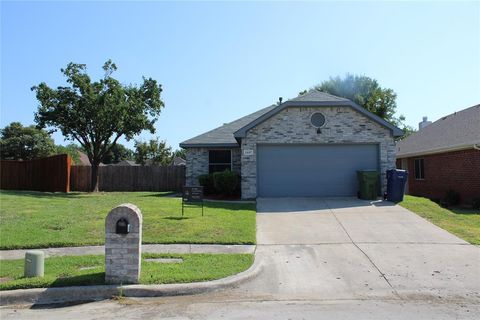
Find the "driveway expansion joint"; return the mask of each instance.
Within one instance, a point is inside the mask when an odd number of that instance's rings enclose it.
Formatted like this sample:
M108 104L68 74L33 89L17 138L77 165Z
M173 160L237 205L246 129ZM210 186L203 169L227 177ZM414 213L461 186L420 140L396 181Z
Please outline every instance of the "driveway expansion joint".
M393 291L394 295L401 299L403 299L392 285L385 275L380 269L368 255L368 254L357 245L350 235L347 230L338 218L334 211L332 209L328 204L329 203L325 202L326 207L327 207L346 234L350 240L353 245L365 256L378 272L380 275L386 282Z

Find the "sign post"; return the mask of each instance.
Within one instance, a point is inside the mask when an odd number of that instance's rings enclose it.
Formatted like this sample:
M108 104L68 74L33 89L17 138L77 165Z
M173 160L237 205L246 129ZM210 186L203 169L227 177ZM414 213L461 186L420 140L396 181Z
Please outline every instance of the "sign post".
M201 186L184 186L183 188L182 203L182 218L184 214L184 206L185 204L196 203L201 203L202 213L202 217L203 215L203 187Z

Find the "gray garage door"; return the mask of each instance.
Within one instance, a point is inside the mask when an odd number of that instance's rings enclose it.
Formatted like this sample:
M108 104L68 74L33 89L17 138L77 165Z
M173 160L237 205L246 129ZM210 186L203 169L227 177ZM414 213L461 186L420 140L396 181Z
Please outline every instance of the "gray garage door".
M378 170L378 146L373 144L363 144L359 145L294 145L290 146L282 145L259 145L257 151L257 181L259 197L296 197L353 196L357 195L357 184L356 171L365 169L372 170Z

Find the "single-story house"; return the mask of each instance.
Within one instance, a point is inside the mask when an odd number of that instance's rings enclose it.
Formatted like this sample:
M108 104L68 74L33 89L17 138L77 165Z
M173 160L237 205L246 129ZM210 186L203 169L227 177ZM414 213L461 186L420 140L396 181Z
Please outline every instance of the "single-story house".
M476 105L444 117L432 123L427 122L426 118L420 123L418 131L397 143L397 167L410 171L406 192L413 195L422 196L437 200L441 200L445 198L447 190L452 190L459 193L461 203L470 204L474 198L480 198L480 105Z
M227 169L237 172L241 175L241 196L245 199L260 197L310 197L333 196L356 196L358 192L356 170L378 170L381 174L381 187L383 192L386 188L385 171L395 167L395 145L394 138L402 135L403 131L347 99L313 90L305 94L282 103L275 104L181 143L181 147L187 149L186 166L186 185L198 185L198 176Z

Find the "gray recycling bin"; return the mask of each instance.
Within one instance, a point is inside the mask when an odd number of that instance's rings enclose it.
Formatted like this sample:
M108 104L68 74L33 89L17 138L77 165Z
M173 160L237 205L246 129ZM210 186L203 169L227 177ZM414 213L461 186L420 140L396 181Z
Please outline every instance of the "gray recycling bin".
M399 202L403 201L405 187L408 177L408 173L406 170L392 169L386 171L387 177L387 200L393 202Z

